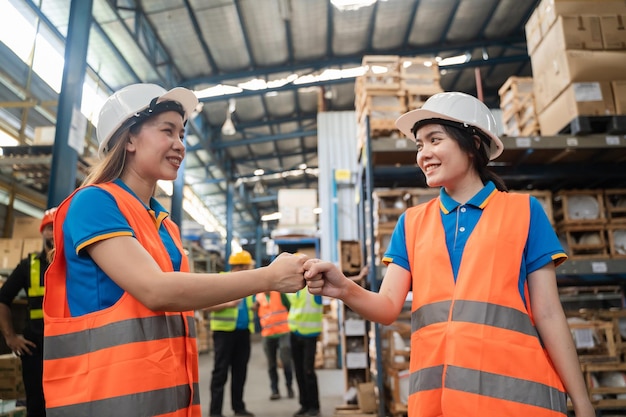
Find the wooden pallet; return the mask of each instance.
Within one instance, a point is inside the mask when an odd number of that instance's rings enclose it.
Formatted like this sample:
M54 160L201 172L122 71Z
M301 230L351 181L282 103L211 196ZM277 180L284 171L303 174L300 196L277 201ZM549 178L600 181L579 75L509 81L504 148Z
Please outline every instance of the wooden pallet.
M355 103L355 107L357 115L357 119L360 123L364 123L364 117L368 116L375 119L385 118L386 119L396 119L407 110L406 101L406 94L401 91L378 91L365 94L356 98Z
M553 201L553 213L556 226L581 225L604 225L606 222L606 218L604 206L604 201L603 190L599 189L590 189L586 190L566 190L557 192L554 196ZM582 210L579 201L583 201ZM587 203L591 207L583 207ZM595 202L591 204L591 199Z
M586 259L609 258L609 254L608 245L606 237L606 233L604 225L590 224L588 225L561 225L557 230L559 236L564 237L567 245L566 251L571 259Z
M605 321L593 320L595 321L575 322L568 322L569 326L574 338L578 354L579 361L582 363L619 363L621 360L621 356L617 349L615 338L613 323Z
M383 90L400 90L400 84L399 56L393 55L365 55L362 60L362 65L365 69L364 75L357 78L355 85L356 91Z
M618 364L602 364L588 363L581 366L588 390L590 398L596 410L615 409L626 409L626 401L623 397L626 392L626 387L622 386L602 386L597 384L597 380L601 380L601 374L608 372L626 372L626 364L622 363Z
M533 94L533 77L522 77L510 76L499 89L498 92L500 99L500 108L505 110L509 104L514 102L514 101L529 95Z
M625 240L626 232L626 223L617 223L613 224L606 225L606 233L608 237L609 252L611 257L617 259L622 259L626 258L626 244Z
M604 198L607 216L608 220L610 224L621 223L626 223L626 189L604 189Z

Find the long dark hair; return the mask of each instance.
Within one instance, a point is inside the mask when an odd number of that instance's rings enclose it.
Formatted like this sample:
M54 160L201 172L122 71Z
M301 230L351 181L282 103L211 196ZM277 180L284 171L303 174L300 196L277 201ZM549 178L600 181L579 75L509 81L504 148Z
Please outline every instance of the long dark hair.
M498 190L507 192L508 189L503 179L488 168L489 158L489 144L491 139L479 130L470 126L466 127L462 125L457 126L451 122L445 121L445 123L439 123L450 137L457 142L462 150L471 156L473 166L483 183L492 181ZM475 139L477 136L480 140L480 144L477 148Z

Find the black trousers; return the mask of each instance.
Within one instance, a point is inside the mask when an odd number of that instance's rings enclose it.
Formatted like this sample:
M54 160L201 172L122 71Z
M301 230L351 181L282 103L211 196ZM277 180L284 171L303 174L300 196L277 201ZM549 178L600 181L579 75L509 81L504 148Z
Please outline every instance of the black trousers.
M294 369L299 391L299 401L302 409L309 410L320 410L319 400L318 385L315 369L315 359L316 353L317 337L304 337L291 333L291 345Z
M285 385L289 390L292 386L293 375L292 368L292 358L290 344L290 334L286 333L278 337L263 337L263 347L268 363L268 372L270 379L270 386L272 394L279 393L278 382L279 382L278 369L278 363L277 359L279 356L283 365L283 369L285 378Z
M210 415L215 416L222 415L222 411L224 394L224 389L228 376L229 369L231 373L231 403L234 412L242 411L246 409L243 399L243 394L247 373L247 366L249 361L251 350L249 329L228 332L224 331L213 331L214 353L214 365L210 387L211 392Z
M22 370L22 374L26 396L27 417L46 417L45 403L42 384L43 364L43 350L41 344L38 344L36 348L30 348L32 355L24 354L21 356Z

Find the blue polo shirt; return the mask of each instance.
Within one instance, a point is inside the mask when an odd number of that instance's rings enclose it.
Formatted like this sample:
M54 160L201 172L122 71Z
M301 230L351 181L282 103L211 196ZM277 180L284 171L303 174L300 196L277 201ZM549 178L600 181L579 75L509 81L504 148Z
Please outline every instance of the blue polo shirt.
M63 235L67 268L67 295L70 312L73 317L80 316L107 308L115 304L121 297L124 292L92 259L84 248L90 244L114 237L123 236L136 236L118 207L113 196L108 192L98 187L86 187L77 192L70 203L66 218L63 224ZM150 207L145 207L155 220L161 239L171 258L174 270L180 270L182 255L161 221L157 221L159 213L168 213L156 199L151 198ZM137 198L133 191L124 184L119 178L113 181Z
M446 243L455 281L457 277L462 255L467 241L483 213L484 206L488 206L491 194L498 192L493 182L489 181L480 191L465 204L460 204L451 198L442 186L440 193L440 212L446 238ZM525 302L524 287L527 275L554 261L558 264L564 261L567 257L540 203L535 197L530 196L530 224L525 248L523 253L518 287L522 298ZM392 263L410 271L405 235L405 214L401 214L392 234L389 245L382 260L387 264Z

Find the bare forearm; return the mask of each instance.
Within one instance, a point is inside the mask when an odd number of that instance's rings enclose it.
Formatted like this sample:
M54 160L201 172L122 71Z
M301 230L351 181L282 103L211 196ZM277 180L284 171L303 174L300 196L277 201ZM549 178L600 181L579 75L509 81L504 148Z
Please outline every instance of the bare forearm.
M14 336L15 336L15 332L13 327L12 318L12 314L10 308L5 304L0 303L0 330L5 339L5 340Z
M163 273L162 285L154 288L154 292L145 301L150 309L163 311L180 311L202 309L216 310L226 307L230 307L231 302L266 290L270 286L266 267L260 269L224 274L213 274L183 273L179 272Z
M556 312L548 317L537 317L537 326L543 342L548 353L573 403L588 400L588 394L585 382L583 378L577 353L569 327L564 316Z
M392 323L397 317L399 312L393 302L383 293L376 293L365 289L349 279L344 292L341 297L342 301L365 319L387 325Z

